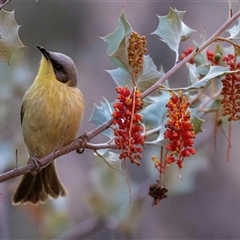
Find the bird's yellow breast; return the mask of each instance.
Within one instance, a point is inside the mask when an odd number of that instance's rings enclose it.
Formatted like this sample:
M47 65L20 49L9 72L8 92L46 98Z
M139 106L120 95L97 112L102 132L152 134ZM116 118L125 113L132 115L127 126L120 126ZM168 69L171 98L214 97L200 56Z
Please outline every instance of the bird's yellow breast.
M53 74L45 73L47 74L38 74L35 80L25 94L23 99L22 114L23 112L22 125L22 129L24 140L28 148L29 154L31 156L42 157L52 152L58 147L65 145L74 140L78 131L83 116L84 108L84 102L82 92L77 88L68 86L56 80ZM46 79L47 75L49 79Z

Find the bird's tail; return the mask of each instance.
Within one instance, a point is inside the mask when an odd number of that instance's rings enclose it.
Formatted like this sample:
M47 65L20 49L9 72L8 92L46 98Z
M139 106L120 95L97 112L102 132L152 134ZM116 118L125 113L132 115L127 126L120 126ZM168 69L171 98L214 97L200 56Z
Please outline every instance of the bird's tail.
M23 204L29 202L33 204L38 204L36 203L41 202L43 203L47 200L48 196L51 198L56 198L59 196L65 196L67 192L67 190L66 189L58 178L54 162L53 161L50 165L45 168L39 173L36 174L30 173L25 174L22 179L13 197L13 204L17 205L18 204Z

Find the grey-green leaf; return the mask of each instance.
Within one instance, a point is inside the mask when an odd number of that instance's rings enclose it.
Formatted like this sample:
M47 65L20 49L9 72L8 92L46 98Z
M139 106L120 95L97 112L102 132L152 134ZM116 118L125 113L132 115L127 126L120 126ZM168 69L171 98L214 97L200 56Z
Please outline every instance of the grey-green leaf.
M108 149L101 149L96 151L98 156L104 159L105 162L112 168L119 171L124 175L122 168L122 160L119 159L119 154L113 152Z
M240 18L238 18L238 20L237 24L231 27L231 28L225 31L229 32L230 36L229 38L228 36L228 39L232 39L239 40L240 38Z
M197 113L198 113L198 108L193 108L195 109L191 109L191 113L192 123L194 127L195 134L197 134L204 131L202 128L202 125L205 120L200 118ZM202 113L201 115L203 115Z
M144 91L148 89L150 87L162 77L163 73L162 73L158 71L156 66L150 56L145 56L144 54L144 62L142 71L139 74L137 78L137 86L139 90L143 92Z
M92 122L96 124L96 126L99 126L108 120L112 117L112 104L110 104L105 98L105 103L101 102L101 106L96 106L98 105L94 104L94 107L92 115L89 120L89 122ZM104 135L111 139L112 138L114 137L113 131L111 129L107 129L102 132L103 136Z
M120 18L118 23L118 27L114 30L114 32L107 35L107 36L101 38L108 44L108 46L107 53L111 61L115 63L118 66L122 68L127 68L128 62L127 52L126 41L125 37L129 35L133 31L129 23L126 18L123 9L123 11Z
M166 118L166 114L167 108L165 107L170 97L170 95L168 91L162 91L160 95L159 96L149 97L145 98L144 101L151 103L143 109L140 113L142 114L143 118L143 122L147 128L152 129L161 127L160 131L157 137L157 140L153 140L152 139L153 143L164 141L164 136L163 136L165 129L165 125L167 120Z
M206 86L209 82L211 80L224 74L232 73L232 71L229 71L229 67L215 66L210 66L210 68L206 76L199 81L185 88L182 88L183 90L196 89L202 88Z
M168 15L164 16L158 16L159 20L159 24L157 28L153 33L154 34L158 35L161 39L163 41L176 53L176 62L178 61L179 55L178 51L179 49L179 45L181 41L185 40L190 37L195 30L192 29L185 25L182 20L185 11L178 11L174 9L170 8Z
M10 12L4 11L5 10L0 10L0 61L5 62L9 64L13 54L16 51L20 48L24 47L18 35L19 26L16 22L14 14L14 11Z
M131 80L131 76L130 72L124 69L119 67L119 68L112 70L106 70L106 72L108 72L116 84L117 86L126 87L124 86L129 86L130 89L133 89L133 85Z

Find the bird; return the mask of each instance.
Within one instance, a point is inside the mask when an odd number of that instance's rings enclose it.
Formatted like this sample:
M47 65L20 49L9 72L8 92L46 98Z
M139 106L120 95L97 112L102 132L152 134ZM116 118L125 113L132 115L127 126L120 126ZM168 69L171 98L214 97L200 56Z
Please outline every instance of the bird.
M41 159L55 150L70 143L75 140L82 121L85 106L83 94L77 86L77 79L78 79L76 67L72 59L68 56L61 53L48 51L43 46L36 46L42 54L39 70L32 84L24 94L21 109L21 122L23 138L28 150L28 164L34 159ZM67 190L60 180L56 170L55 161L52 161L48 166L38 171L31 171L23 176L14 194L12 203L15 205L30 203L32 204L45 203L48 198L54 199L60 196L66 196Z

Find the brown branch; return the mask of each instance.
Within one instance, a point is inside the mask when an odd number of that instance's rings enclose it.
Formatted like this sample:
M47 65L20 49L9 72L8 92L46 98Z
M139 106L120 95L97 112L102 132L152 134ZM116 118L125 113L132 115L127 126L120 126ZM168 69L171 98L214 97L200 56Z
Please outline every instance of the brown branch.
M69 144L59 149L55 150L51 153L38 161L40 169L41 168L46 167L50 162L59 157L77 149L81 148L85 148L86 142L82 139L86 138L83 136L85 135L84 133L82 138L82 136L77 139ZM25 166L17 168L14 169L0 175L0 182L6 181L7 180L21 175L29 172L33 170L35 168L34 167L32 163L30 163Z
M59 157L75 150L82 148L86 148L87 146L87 142L95 136L106 129L110 126L112 121L110 120L106 122L92 131L84 134L79 137L74 141L63 147L59 149L54 150L53 152L46 156L38 160L39 166L41 168L43 168L47 166L50 162ZM35 168L34 167L32 163L30 163L25 166L18 168L16 168L7 172L0 174L0 183L2 182L18 176L22 175L31 171Z
M43 168L49 165L50 162L59 157L75 150L77 150L80 148L84 149L85 148L95 150L99 149L110 148L114 149L115 148L115 144L111 143L112 141L105 143L99 143L97 144L89 143L90 137L92 138L100 133L100 132L109 128L111 121L110 120L88 133L85 133L79 137L74 141L63 147L59 149L55 149L52 153L38 160L39 168ZM34 169L34 165L30 162L28 165L21 167L18 168L18 166L14 169L4 173L0 174L0 183L15 177L22 175L31 171ZM149 136L156 133L160 131L160 128L156 128L142 134Z

